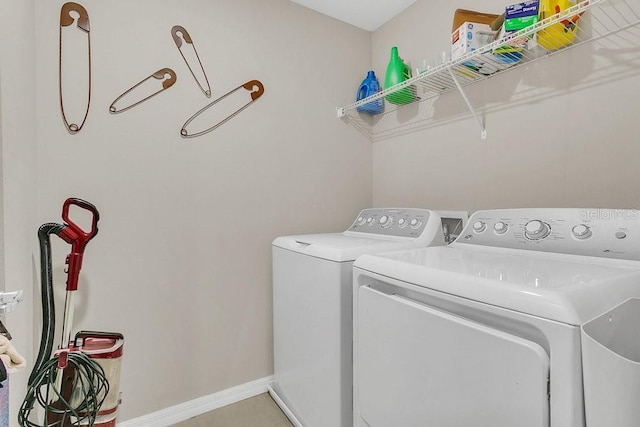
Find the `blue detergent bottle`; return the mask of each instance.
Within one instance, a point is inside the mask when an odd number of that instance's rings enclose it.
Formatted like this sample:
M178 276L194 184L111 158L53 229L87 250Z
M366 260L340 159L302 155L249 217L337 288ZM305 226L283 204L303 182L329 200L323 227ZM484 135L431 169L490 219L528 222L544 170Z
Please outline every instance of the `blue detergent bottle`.
M359 101L370 96L371 96L380 91L380 87L378 79L377 79L373 70L367 72L367 76L363 81L358 90L356 99ZM375 115L384 111L384 100L380 98L357 107L358 112L366 113L371 115Z

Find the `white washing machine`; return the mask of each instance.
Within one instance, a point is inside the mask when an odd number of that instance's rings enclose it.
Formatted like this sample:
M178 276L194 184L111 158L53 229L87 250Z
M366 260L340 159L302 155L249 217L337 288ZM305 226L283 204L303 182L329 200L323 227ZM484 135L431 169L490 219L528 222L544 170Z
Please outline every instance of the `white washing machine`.
M447 246L361 256L354 265L354 425L358 427L406 427L427 426L450 427L488 426L495 427L585 427L580 326L630 298L640 296L640 212L631 210L576 209L514 209L476 212L456 241Z
M344 427L352 425L352 293L353 261L362 254L446 244L443 227L454 235L463 229L468 215L464 212L438 212L422 209L364 209L346 232L337 233L278 237L273 243L273 310L274 346L274 380L269 389L273 398L296 426L313 427Z

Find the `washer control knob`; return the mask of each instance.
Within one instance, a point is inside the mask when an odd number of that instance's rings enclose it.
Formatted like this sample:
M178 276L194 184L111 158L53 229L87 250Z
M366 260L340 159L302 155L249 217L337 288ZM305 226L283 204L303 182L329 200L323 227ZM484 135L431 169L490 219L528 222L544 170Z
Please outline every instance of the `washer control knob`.
M392 221L391 217L387 215L384 215L380 217L379 222L382 227L387 227L391 225Z
M544 222L539 220L533 220L528 222L525 226L525 236L531 240L541 240L548 236L550 232L550 226Z
M368 225L372 225L373 221L373 218L372 217L368 217L366 221L367 221Z
M494 231L498 234L505 234L508 228L507 224L501 221L498 221L500 222L495 223L493 229L494 227Z
M482 221L475 221L473 225L473 229L476 233L480 233L484 232L486 228L486 224Z
M575 238L578 239L582 240L591 237L592 233L590 227L587 226L583 224L575 225L572 229L572 233Z
M413 218L410 222L411 227L415 229L419 228L422 224L422 221L416 218Z
M407 224L407 220L404 218L400 218L398 221L398 226L402 228L406 226Z
M359 216L356 221L357 224L360 225L364 223L365 223L366 219L362 216Z

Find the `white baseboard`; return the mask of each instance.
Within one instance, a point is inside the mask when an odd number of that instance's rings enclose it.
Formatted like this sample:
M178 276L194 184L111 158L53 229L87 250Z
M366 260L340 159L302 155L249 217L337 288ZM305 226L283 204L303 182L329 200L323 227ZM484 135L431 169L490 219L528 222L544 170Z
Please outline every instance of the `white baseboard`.
M177 423L198 415L232 404L268 391L268 385L274 378L270 376L247 383L170 407L139 417L121 422L118 422L118 427L168 427Z
M272 384L268 384L268 391L272 398L295 427L304 427L300 421L296 417L293 413L287 406L272 386Z

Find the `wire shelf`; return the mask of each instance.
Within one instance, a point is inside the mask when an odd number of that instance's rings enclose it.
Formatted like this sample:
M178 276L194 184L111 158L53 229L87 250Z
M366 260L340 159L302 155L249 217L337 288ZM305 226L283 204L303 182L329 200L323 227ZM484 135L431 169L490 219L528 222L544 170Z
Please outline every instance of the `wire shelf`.
M6 314L14 310L18 304L22 301L23 297L23 292L21 289L20 291L6 292L0 292L0 315Z
M629 32L632 40L624 40L636 47L640 47L640 35L637 30L640 23L640 15L636 7L630 6L630 2L636 0L590 0L581 2L557 14L544 19L529 27L499 39L477 50L468 53L455 60L447 62L385 90L347 106L337 108L337 115L350 123L373 142L411 132L426 126L423 122L428 114L428 104L423 101L433 100L443 94L452 91L459 91L480 127L482 139L486 138L486 129L465 94L464 87L493 77L536 61L581 45L585 43L599 40L623 32ZM401 89L408 89L414 96L415 102L403 105L395 105L385 101L385 111L374 116L356 111L359 107L384 97ZM524 39L532 39L536 33L540 42L529 42L529 47L518 51L502 51L497 55L493 54L497 49ZM558 26L568 24L578 16L577 29L570 32L558 31ZM411 120L399 120L396 116L409 106L414 106ZM544 48L538 44L543 44L552 51Z

